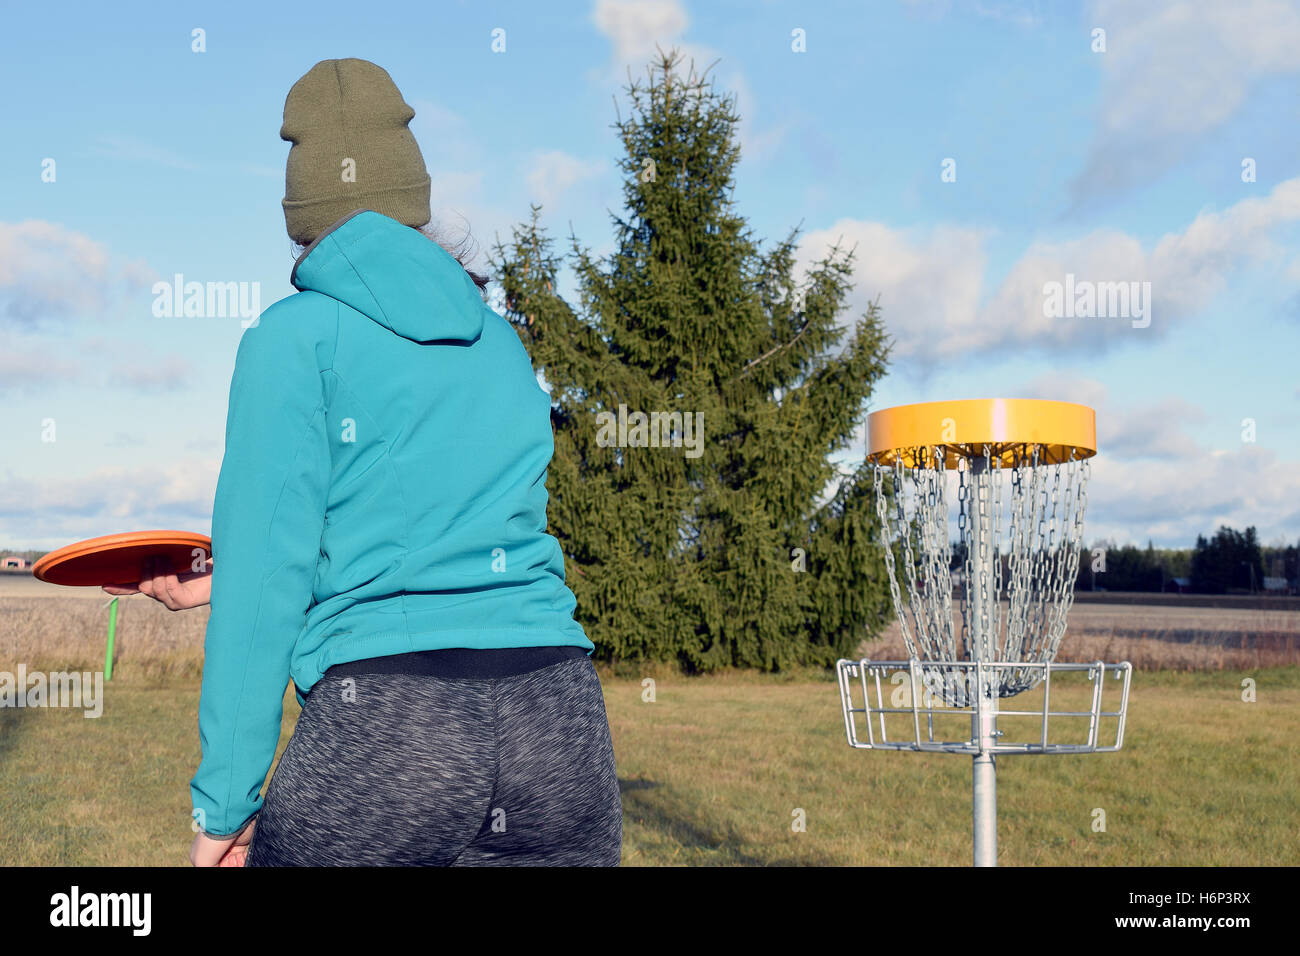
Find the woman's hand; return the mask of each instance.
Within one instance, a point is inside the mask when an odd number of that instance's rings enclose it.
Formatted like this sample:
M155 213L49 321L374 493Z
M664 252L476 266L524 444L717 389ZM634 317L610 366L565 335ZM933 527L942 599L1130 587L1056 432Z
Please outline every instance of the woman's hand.
M204 571L175 574L170 559L165 556L156 556L145 560L141 570L141 579L136 585L118 586L103 586L102 590L109 594L116 596L140 593L155 599L173 611L198 607L210 603L212 560L208 558Z
M200 832L196 836L191 848L190 855L191 862L195 867L228 866L240 867L245 865L255 825L255 819L239 833L229 837L216 837Z

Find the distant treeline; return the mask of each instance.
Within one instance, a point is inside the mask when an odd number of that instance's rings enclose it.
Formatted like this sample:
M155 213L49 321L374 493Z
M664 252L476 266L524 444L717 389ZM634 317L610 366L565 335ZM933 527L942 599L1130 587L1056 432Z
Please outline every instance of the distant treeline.
M1265 578L1285 579L1287 591L1300 591L1300 545L1261 546L1254 526L1243 532L1224 526L1211 537L1200 536L1192 549L1156 549L1149 541L1145 548L1133 545L1116 546L1098 542L1081 551L1075 586L1080 591L1101 590L1127 592L1152 592L1175 591L1204 594L1261 593L1265 591ZM958 571L962 566L964 551L959 543L954 543L952 567ZM1009 556L1002 555L1004 581L1009 580Z
M45 550L17 549L6 549L0 546L0 557L19 557L25 559L29 565L33 563L49 551Z
M1147 547L1094 545L1081 555L1076 586L1077 590L1146 591L1180 590L1203 594L1256 593L1264 591L1265 577L1286 579L1288 589L1295 589L1300 571L1300 544L1279 547L1261 546L1254 526L1242 532L1224 525L1211 537L1199 536L1193 549L1155 549L1149 542Z

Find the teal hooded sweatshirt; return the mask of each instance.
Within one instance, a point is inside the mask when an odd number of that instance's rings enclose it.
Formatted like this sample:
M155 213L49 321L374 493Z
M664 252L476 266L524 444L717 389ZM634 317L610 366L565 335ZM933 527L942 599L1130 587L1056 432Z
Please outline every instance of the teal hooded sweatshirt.
M301 700L332 664L427 649L572 645L594 649L574 617L575 598L565 583L561 546L547 531L546 472L554 449L548 399L512 326L485 304L474 282L454 258L428 237L379 213L364 210L340 221L303 252L291 279L298 292L270 306L241 338L230 390L225 451L216 491L212 526L213 576L199 715L202 760L191 785L196 822L206 833L223 836L239 830L261 807L260 793L280 737L283 697L291 677Z

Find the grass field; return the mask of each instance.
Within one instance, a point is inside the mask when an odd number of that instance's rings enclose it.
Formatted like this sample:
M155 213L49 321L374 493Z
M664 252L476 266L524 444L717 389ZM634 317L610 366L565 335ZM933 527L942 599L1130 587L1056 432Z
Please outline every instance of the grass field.
M626 865L966 865L970 854L970 760L960 756L854 751L846 745L835 682L825 673L683 677L663 668L601 671L623 790ZM1224 670L1137 670L1134 678L1126 747L1115 755L999 758L999 846L1002 865L1156 865L1293 864L1300 859L1300 813L1294 796L1300 784L1300 666ZM171 614L144 598L124 602L115 675L100 719L86 719L79 710L0 708L0 865L184 864L190 839L188 783L199 757L196 723L201 634L207 611ZM100 669L106 612L97 599L0 596L0 670ZM282 744L291 732L298 708L288 694ZM1257 681L1257 702L1241 701L1242 678ZM643 678L655 678L656 701L643 702ZM1092 831L1096 809L1106 812L1106 832ZM791 829L797 811L806 819L806 833Z

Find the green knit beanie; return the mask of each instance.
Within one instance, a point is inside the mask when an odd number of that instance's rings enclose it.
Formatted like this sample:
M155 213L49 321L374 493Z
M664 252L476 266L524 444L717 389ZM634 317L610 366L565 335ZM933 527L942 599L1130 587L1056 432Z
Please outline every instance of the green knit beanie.
M430 179L417 143L407 124L415 115L386 71L366 60L352 58L320 61L293 85L286 99L281 138L292 143L287 162L285 196L282 203L288 234L296 242L306 244L353 211L367 208L410 226L423 226L430 221Z

